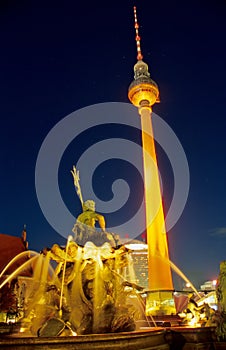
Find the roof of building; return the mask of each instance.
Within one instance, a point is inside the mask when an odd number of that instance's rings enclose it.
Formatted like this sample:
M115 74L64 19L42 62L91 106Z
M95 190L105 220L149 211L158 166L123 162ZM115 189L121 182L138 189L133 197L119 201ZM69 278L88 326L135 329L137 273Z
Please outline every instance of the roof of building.
M20 253L27 251L28 245L27 241L26 240L26 231L24 230L21 237L14 236L0 233L0 272L4 269L9 262ZM25 254L22 258L16 259L16 261L10 266L9 267L4 274L7 275L11 274L14 271L30 258L28 253L26 256ZM32 272L30 266L23 271L19 275L26 276L30 276Z

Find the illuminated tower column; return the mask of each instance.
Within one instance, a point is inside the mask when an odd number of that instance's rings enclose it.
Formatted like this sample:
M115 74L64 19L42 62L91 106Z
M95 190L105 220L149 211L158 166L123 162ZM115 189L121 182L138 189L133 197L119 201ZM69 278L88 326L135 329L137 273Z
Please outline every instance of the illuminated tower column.
M134 79L129 87L128 96L133 105L137 107L141 117L142 137L144 176L145 205L146 211L146 223L148 250L149 293L147 301L146 310L147 314L157 315L158 314L170 314L175 312L174 302L172 296L173 287L171 269L169 263L168 247L161 193L153 131L151 117L152 105L159 101L159 92L157 84L151 79L148 70L148 65L142 59L140 44L140 39L138 31L139 26L137 20L136 11L136 7L134 7L136 37L137 49L137 62L134 67Z

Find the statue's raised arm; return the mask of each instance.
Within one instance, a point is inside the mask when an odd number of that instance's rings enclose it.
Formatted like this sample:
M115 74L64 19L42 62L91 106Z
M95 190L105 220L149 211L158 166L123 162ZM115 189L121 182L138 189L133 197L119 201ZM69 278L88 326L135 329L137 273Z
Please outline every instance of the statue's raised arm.
M83 203L83 199L81 189L79 182L80 178L79 177L79 171L77 171L75 166L73 166L73 169L71 171L74 181L74 185L78 196L81 202L82 205Z

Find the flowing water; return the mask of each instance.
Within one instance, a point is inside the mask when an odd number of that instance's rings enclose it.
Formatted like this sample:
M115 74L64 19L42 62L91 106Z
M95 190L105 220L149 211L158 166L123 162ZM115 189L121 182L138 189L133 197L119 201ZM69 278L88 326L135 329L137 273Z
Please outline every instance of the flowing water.
M29 250L27 251L22 252L17 255L12 259L11 260L5 267L0 274L0 278L2 277L10 266L17 261L18 261L22 258L28 256L26 257L30 257L32 255L38 256L40 254L36 252L31 250Z
M0 289L4 287L4 286L15 278L19 276L21 272L22 272L27 268L31 266L31 263L35 262L38 259L39 255L32 257L31 259L25 262L12 273L6 278L4 280L0 285ZM2 278L2 275L1 276Z
M20 275L23 270L32 266L33 270L33 275L27 283L24 316L22 321L31 334L36 335L49 319L61 320L64 324L70 324L80 334L118 332L135 330L136 322L139 318L136 314L136 308L141 309L145 317L145 304L141 294L142 287L136 285L136 277L130 253L126 247L112 248L108 242L99 247L95 246L92 242L87 242L84 247L78 246L69 235L65 249L55 245L50 250L40 254L33 251L24 252L15 257L5 268L2 272L1 277L13 263L25 256L30 256L29 260L24 263L1 283L0 288ZM185 281L190 283L195 294L200 297L199 293L182 271L172 261L165 261ZM57 264L55 271L50 262L54 260ZM151 323L156 326L155 320L151 317ZM146 318L147 324L150 319Z
M197 296L200 300L201 296L200 294L192 283L178 267L171 261L169 261L169 263L172 269L176 272L178 276L182 278L187 284L188 282L190 286L193 291Z

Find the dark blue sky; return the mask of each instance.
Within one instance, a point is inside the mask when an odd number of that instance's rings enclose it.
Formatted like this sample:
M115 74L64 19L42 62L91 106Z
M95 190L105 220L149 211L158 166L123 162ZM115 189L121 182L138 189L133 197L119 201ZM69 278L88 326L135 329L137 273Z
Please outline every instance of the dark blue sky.
M39 250L54 243L64 244L65 240L47 222L39 206L35 188L35 166L39 150L44 139L55 124L74 111L90 105L105 102L128 102L127 89L133 78L133 66L136 61L135 35L133 25L133 5L137 6L142 48L144 59L149 65L152 77L160 87L161 102L153 110L167 122L179 138L187 157L190 173L190 192L184 212L176 225L169 233L169 244L171 259L183 272L197 284L217 276L220 261L226 259L226 201L225 122L226 70L225 26L226 4L222 1L191 1L180 3L165 1L153 2L141 0L135 4L130 0L101 3L97 1L91 3L70 1L23 1L2 1L0 7L1 54L0 59L1 118L0 159L1 168L0 179L1 200L0 205L0 232L19 236L26 222L30 249ZM75 155L72 143L63 157L59 175L60 187L65 203L74 215L79 215L80 205L74 191L69 170L74 163ZM164 152L159 149L159 162L164 179L164 193L166 212L170 204L173 182ZM141 137L132 130L126 131L122 129L110 131L122 138L124 133L137 140ZM92 143L108 131L100 129L95 131L95 137L85 135ZM126 164L118 167L124 170L122 178L126 177ZM79 138L79 146L86 147L83 139ZM97 184L98 195L106 198ZM133 180L139 182L135 172ZM120 215L130 215L124 210ZM132 212L135 207L127 206ZM112 220L109 214L106 219ZM112 181L106 176L106 181Z

